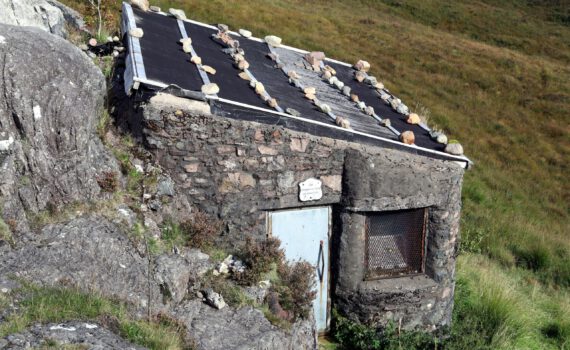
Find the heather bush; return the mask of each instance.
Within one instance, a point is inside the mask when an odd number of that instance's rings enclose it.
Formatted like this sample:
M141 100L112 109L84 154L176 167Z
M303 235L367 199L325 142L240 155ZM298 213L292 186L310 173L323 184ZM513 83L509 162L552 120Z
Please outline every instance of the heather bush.
M192 216L190 220L180 223L168 218L162 227L162 234L160 243L156 250L160 251L164 248L170 249L174 246L185 246L193 248L197 248L209 254L213 251L216 252L220 249L215 249L215 242L222 232L223 223L219 219L210 217L202 211L197 211Z
M279 301L284 310L288 311L289 317L294 320L298 318L307 318L312 310L312 302L316 296L315 285L315 268L309 263L305 261L299 261L292 263L284 263L279 266L278 270L279 280L273 288L279 295Z
M243 273L234 274L234 277L240 285L253 285L273 274L272 278L272 286L269 295L272 295L272 304L278 305L270 305L270 310L279 310L279 312L274 311L274 316L287 321L294 321L299 318L307 318L311 311L312 302L316 295L315 288L315 268L306 261L287 262L279 239L271 237L265 240L256 241L249 236L238 255L246 267Z
M106 171L96 178L98 184L101 189L106 192L114 192L118 189L119 183L118 178L116 173L112 171Z
M197 211L192 216L191 220L181 223L181 229L187 236L187 245L190 247L207 250L213 247L216 239L220 234L224 225L221 220L212 217L201 211Z
M235 275L236 280L243 285L251 285L256 284L262 279L264 275L271 271L273 265L280 266L284 261L284 252L280 247L281 241L270 236L267 240L257 241L250 237L247 237L245 244L238 255L244 264L246 268L244 272Z

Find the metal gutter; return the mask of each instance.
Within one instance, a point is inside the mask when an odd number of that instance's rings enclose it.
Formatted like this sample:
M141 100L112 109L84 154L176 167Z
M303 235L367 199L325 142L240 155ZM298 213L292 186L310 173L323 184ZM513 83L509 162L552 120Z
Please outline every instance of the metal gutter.
M465 156L455 156L447 153L416 146L417 145L409 145L398 141L377 136L351 129L347 129L334 125L300 117L297 117L289 114L266 108L259 107L211 95L205 95L206 99L210 100L247 108L296 120L312 124L343 131L392 144L405 148L419 150L423 152L444 157L448 160L457 162L464 163L463 167L467 169L473 162ZM157 88L165 88L169 85L160 82L144 79L137 79L138 82L153 86Z
M126 66L124 84L125 91L129 96L131 89L138 89L139 85L139 80L146 80L146 74L139 38L135 38L128 34L130 30L136 28L136 22L132 8L130 4L123 2L122 6L122 10L125 15L123 15L122 27L123 35L127 35L127 41L129 48L126 61Z

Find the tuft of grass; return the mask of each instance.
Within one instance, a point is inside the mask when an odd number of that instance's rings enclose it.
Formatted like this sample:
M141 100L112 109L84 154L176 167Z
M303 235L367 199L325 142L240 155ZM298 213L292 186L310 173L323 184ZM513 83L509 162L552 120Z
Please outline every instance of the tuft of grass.
M111 78L114 70L114 58L111 56L103 56L99 57L95 57L94 60L95 65L98 66L103 74L107 81L110 81Z
M254 301L249 298L245 293L242 288L229 278L223 275L215 276L209 272L206 278L202 281L202 285L206 288L212 288L215 292L220 293L226 303L230 306L236 308L240 308L244 306L249 305L254 306Z
M548 248L539 242L534 245L529 247L520 247L514 244L511 249L515 258L517 265L536 271L548 268L551 262L550 259L550 252Z
M104 141L105 140L105 136L111 124L111 117L106 108L102 112L100 117L97 123L97 128L96 126L97 133L100 139Z
M88 320L97 322L106 317L116 319L118 323L119 335L132 342L153 349L185 349L189 347L184 330L180 325L154 320L150 321L138 320L131 318L126 304L105 298L99 295L86 293L73 289L36 287L28 284L20 292L24 297L20 302L19 312L9 315L0 326L0 338L19 332L35 323L41 323L62 322L68 320Z
M5 222L0 215L0 240L3 240L11 244L13 243L12 231L9 225L5 223Z
M166 220L162 228L161 241L166 246L168 250L172 250L173 246L185 246L187 242L188 238L184 232L180 225L172 220Z
M229 254L226 250L219 247L213 247L207 251L208 254L213 262L220 262L224 260Z
M506 268L487 258L471 254L465 254L458 259L459 270L456 288L451 338L445 348L458 349L470 348L479 349L551 349L564 348L569 341L567 317L561 315L568 310L569 304L567 291L558 296L559 291L542 286L539 281L532 278L533 273L521 268Z
M126 189L127 193L133 197L139 198L142 196L143 186L144 177L145 177L144 173L140 172L133 167L128 171L127 176L127 182Z
M98 44L102 44L106 43L109 36L112 36L112 31L107 28L104 26L102 26L100 32L94 31L92 32L94 33L93 37L97 40Z

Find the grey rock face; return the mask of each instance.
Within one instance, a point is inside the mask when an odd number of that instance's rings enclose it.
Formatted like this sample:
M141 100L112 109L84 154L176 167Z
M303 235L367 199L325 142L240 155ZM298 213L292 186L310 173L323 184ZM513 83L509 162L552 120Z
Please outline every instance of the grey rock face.
M47 226L34 241L22 248L0 254L0 282L8 291L14 287L4 277L16 276L42 285L52 285L64 281L72 285L76 285L85 290L99 291L106 296L116 297L144 308L150 299L152 313L163 312L184 323L188 328L188 335L198 341L200 349L316 349L312 320L297 322L289 333L272 326L259 310L248 307L237 310L227 307L218 310L198 300L183 301L188 287L194 285L196 279L211 267L208 256L196 250L185 251L179 255L165 255L157 257L153 263L154 268L149 278L148 261L137 253L128 238L120 232L116 226L99 217L86 217L73 220L69 223ZM15 349L23 348L28 344L33 346L46 334L63 343L77 343L83 339L83 326L78 323L66 323L63 328L75 327L75 331L55 330L41 326L13 336L8 340ZM105 330L100 330L104 333L94 333L93 348L128 349L131 345L109 338ZM159 285L167 285L171 295L171 303L163 303L164 292Z
M88 322L83 322L73 321L60 324L37 324L20 333L8 335L5 339L0 339L0 348L6 348L15 350L35 348L43 348L48 342L58 344L54 348L67 345L76 345L90 349L142 350L147 348L134 345L122 339L118 336L110 331L96 324Z
M57 7L44 0L0 0L0 23L12 25L37 27L47 32L60 36L65 37L65 20L62 11Z
M157 281L167 302L171 300L172 302L177 303L181 301L186 296L188 289L193 287L200 277L204 275L211 267L208 255L201 253L198 249L193 249L186 252L182 255L161 255L155 259L154 268L154 274Z
M116 297L130 302L142 308L147 307L149 299L157 309L161 307L159 284L153 282L149 285L148 260L139 255L130 241L115 225L102 218L94 216L76 219L68 223L46 226L34 240L21 248L0 255L0 276L16 276L45 285L55 285L62 282L70 283L84 290L93 290L102 292L106 296Z
M173 312L175 317L184 323L188 329L188 334L197 340L197 349L204 350L249 349L253 350L270 349L280 350L291 349L317 349L316 335L313 329L313 320L308 320L297 322L288 333L270 324L260 311L248 306L240 309L224 308L220 310L215 309L197 300L193 300L181 305Z
M45 0L50 4L56 7L61 11L66 23L75 28L79 30L87 30L82 15L76 11L68 7L56 0Z
M37 28L19 27L0 24L0 66L4 68L0 73L0 128L3 134L1 140L13 140L7 149L0 152L0 194L3 198L2 211L6 222L12 220L20 231L26 230L25 211L37 212L50 206L56 208L68 203L95 198L101 192L95 178L104 171L118 171L118 164L106 150L95 133L96 124L102 111L105 91L105 79L97 67L76 47L61 38L49 34ZM4 9L6 5L0 0L0 8Z

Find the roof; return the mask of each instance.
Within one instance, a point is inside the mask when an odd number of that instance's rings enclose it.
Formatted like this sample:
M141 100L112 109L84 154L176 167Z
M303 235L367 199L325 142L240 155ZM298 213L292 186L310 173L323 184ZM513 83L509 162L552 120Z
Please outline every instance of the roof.
M452 155L444 152L445 145L436 141L432 131L425 124L410 124L406 122L407 107L380 84L373 86L375 79L362 72L367 80L360 82L356 80L353 65L325 57L317 66L312 66L305 57L309 52L283 45L269 45L265 40L252 37L245 37L233 31L222 32L218 27L186 19L184 14L175 16L162 12L142 11L123 2L123 28L128 44L127 67L125 73L125 88L128 92L132 89L144 88L156 91L174 85L183 90L201 92L202 86L214 82L219 88L218 92L198 95L210 101L216 113L231 118L252 120L281 125L293 129L319 135L399 149L440 159L459 161L467 168L471 161L464 156ZM405 131L413 131L415 138L414 144L410 145L400 142L400 134ZM249 64L249 68L237 67L239 53ZM305 95L306 88L315 88L315 100L308 99ZM128 34L131 29L142 28L143 37ZM215 74L207 74L205 65L215 68ZM183 38L192 38L185 46L180 44ZM191 62L198 55L202 62ZM323 77L326 70L333 73Z

